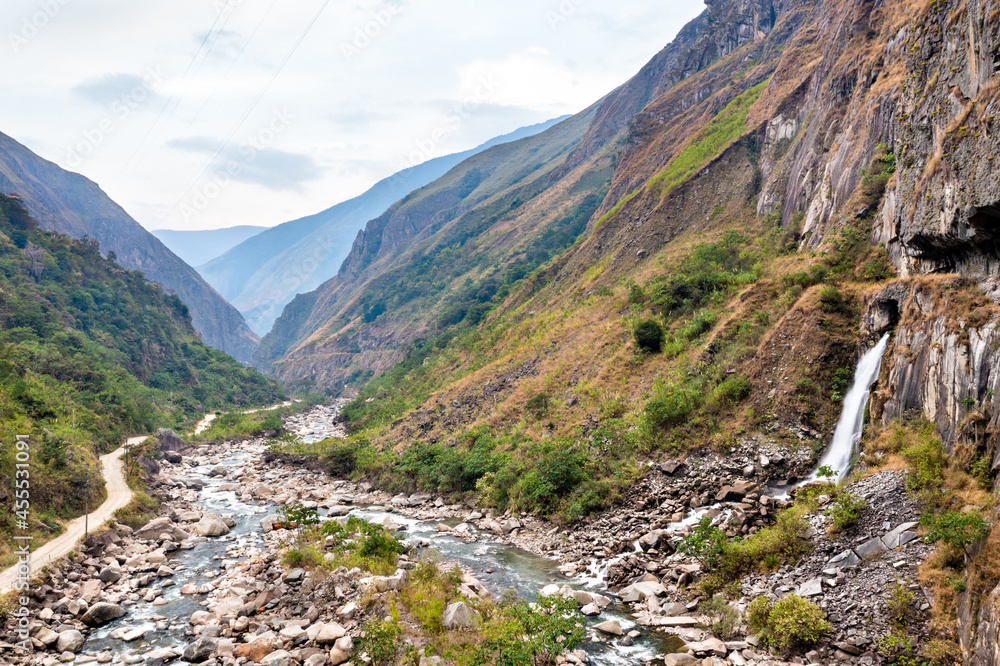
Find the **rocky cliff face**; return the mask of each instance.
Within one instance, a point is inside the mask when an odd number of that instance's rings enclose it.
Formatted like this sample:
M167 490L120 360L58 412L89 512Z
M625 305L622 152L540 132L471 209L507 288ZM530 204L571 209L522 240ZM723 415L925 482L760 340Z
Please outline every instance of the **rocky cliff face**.
M6 135L0 134L0 191L20 196L31 213L46 229L79 238L86 235L99 241L102 253L114 252L120 265L129 269L142 271L152 281L177 294L189 308L194 326L205 343L247 364L260 339L249 329L239 312L206 283L198 274L137 223L92 182L42 159Z

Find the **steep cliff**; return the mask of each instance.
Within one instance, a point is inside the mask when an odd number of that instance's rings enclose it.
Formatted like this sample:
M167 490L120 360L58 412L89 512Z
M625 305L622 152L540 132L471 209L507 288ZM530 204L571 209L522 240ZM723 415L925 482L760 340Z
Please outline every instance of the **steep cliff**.
M238 311L205 282L194 269L187 265L135 221L94 183L80 175L68 172L41 158L6 135L0 134L0 191L18 195L44 228L78 238L88 236L98 241L104 253L114 252L117 261L126 268L142 271L151 280L176 293L190 309L195 328L206 344L225 352L243 362L248 362L260 340L246 324Z

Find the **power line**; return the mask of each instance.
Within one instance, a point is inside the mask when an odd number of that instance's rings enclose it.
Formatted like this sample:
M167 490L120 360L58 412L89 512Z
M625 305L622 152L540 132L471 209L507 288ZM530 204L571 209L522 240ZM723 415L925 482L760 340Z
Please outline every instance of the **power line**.
M203 39L198 49L185 70L180 80L173 90L170 96L164 104L153 123L147 131L143 138L136 146L132 154L115 177L115 183L118 183L123 175L142 149L164 116L167 108L176 98L178 92L186 81L191 70L198 59L213 33L229 7L229 3L225 3L223 7ZM228 21L234 12L230 12L225 22L216 35L211 47L205 52L205 59L211 50Z
M230 63L226 71L222 76L223 80L227 79L233 68L243 55L249 45L263 24L267 17L277 4L278 0L272 0L270 5L261 17L253 31L243 45L240 51ZM185 127L180 133L181 136L185 135L192 126L201 116L208 104L215 98L217 90L213 89L212 93L205 101L194 116L190 119ZM149 172L144 183L148 183L159 170L166 159L166 153L161 153L160 159L156 166ZM205 60L201 62L204 64Z
M235 135L246 121L307 36L332 0L325 0L290 50L272 74L267 83L241 117L226 138L218 147L204 167L168 210L166 214L162 216L157 226L161 226L208 171L214 162L229 144Z

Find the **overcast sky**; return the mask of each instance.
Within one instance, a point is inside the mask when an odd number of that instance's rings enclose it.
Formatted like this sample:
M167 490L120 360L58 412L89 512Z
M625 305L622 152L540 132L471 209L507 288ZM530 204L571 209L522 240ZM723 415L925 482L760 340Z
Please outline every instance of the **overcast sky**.
M521 127L582 110L633 75L703 8L702 0L173 0L168 3L131 0L5 0L3 8L0 129L42 156L94 180L146 228L204 229L246 224L269 226L319 211L362 192L377 181L415 162L466 149Z

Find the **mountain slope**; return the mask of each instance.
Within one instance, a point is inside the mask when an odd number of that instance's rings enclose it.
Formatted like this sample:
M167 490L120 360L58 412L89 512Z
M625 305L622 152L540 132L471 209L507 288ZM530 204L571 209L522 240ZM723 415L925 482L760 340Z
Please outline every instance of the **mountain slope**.
M349 251L351 242L368 221L382 214L393 204L411 192L439 178L460 162L491 147L539 133L562 119L555 119L496 138L474 149L434 159L402 171L376 184L364 194L315 215L279 225L259 234L199 268L201 274L243 313L251 327L262 336L268 332L286 304L297 294L311 291L334 275Z
M14 443L16 434L30 436L33 517L48 523L82 514L88 478L95 485L95 499L99 499L102 486L96 455L119 447L127 436L149 433L160 427L182 428L192 425L204 412L270 404L281 399L284 392L270 380L199 341L192 326L187 306L136 271L128 271L101 255L96 243L40 230L19 199L0 195L0 409L3 440ZM16 448L12 445L0 448L0 533L9 533L13 526L13 489ZM0 559L4 559L9 539L2 540Z
M47 229L79 238L87 236L97 240L105 253L113 252L123 267L144 272L149 279L176 293L190 309L195 328L206 343L244 362L248 361L259 340L247 326L237 310L228 303L195 272L136 222L91 181L80 175L66 171L36 155L6 135L0 134L0 192L20 195L30 213Z
M359 398L345 408L354 438L313 448L331 470L373 480L394 492L474 493L498 514L557 515L582 527L632 522L619 536L600 543L573 534L576 560L637 561L626 581L655 568L633 554L635 540L665 527L693 507L710 508L734 489L716 482L729 472L772 504L775 487L808 475L832 437L857 359L887 332L891 336L869 409L870 419L857 461L858 478L883 469L906 470L904 483L868 499L889 505L904 486L929 525L982 525L982 534L934 536L907 552L908 586L927 597L905 610L906 625L857 627L838 624L810 658L820 662L999 664L1000 512L997 503L1000 419L1000 185L1000 10L996 3L839 0L714 0L684 38L694 69L662 89L643 77L598 105L588 126L537 198L552 209L571 203L561 177L605 151L614 159L609 192L578 241L525 277L505 270L475 318L457 326L445 313L458 296L478 299L475 250L521 230L519 214L497 215L488 231L460 222L478 209L455 211L446 197L408 217L391 213L373 222L336 278L289 308L258 351L257 363L274 355L273 373L290 383L361 386ZM721 567L702 577L697 594L781 594L820 575L845 548L866 552L855 532L824 533L824 511L807 510L818 537L816 550L798 562L813 573L793 576L778 555L750 557L777 532L736 505L718 527L741 539ZM833 589L820 584L814 599L828 609L844 598L889 607L890 590L864 589L877 565L891 567L904 557L894 549L883 557L869 550ZM404 275L422 290L440 290L450 296L407 303ZM687 488L635 496L638 478ZM683 574L661 552L658 573L678 582ZM625 118L640 100L656 95L628 120L602 128L602 118ZM684 480L693 463L710 467L710 476ZM544 227L525 225L523 243L532 243ZM440 182L422 190L429 195L447 190ZM449 229L471 232L467 246ZM553 542L562 554L574 545Z
M189 266L197 267L220 256L239 244L267 229L266 227L244 225L223 229L201 230L154 230L152 233Z

